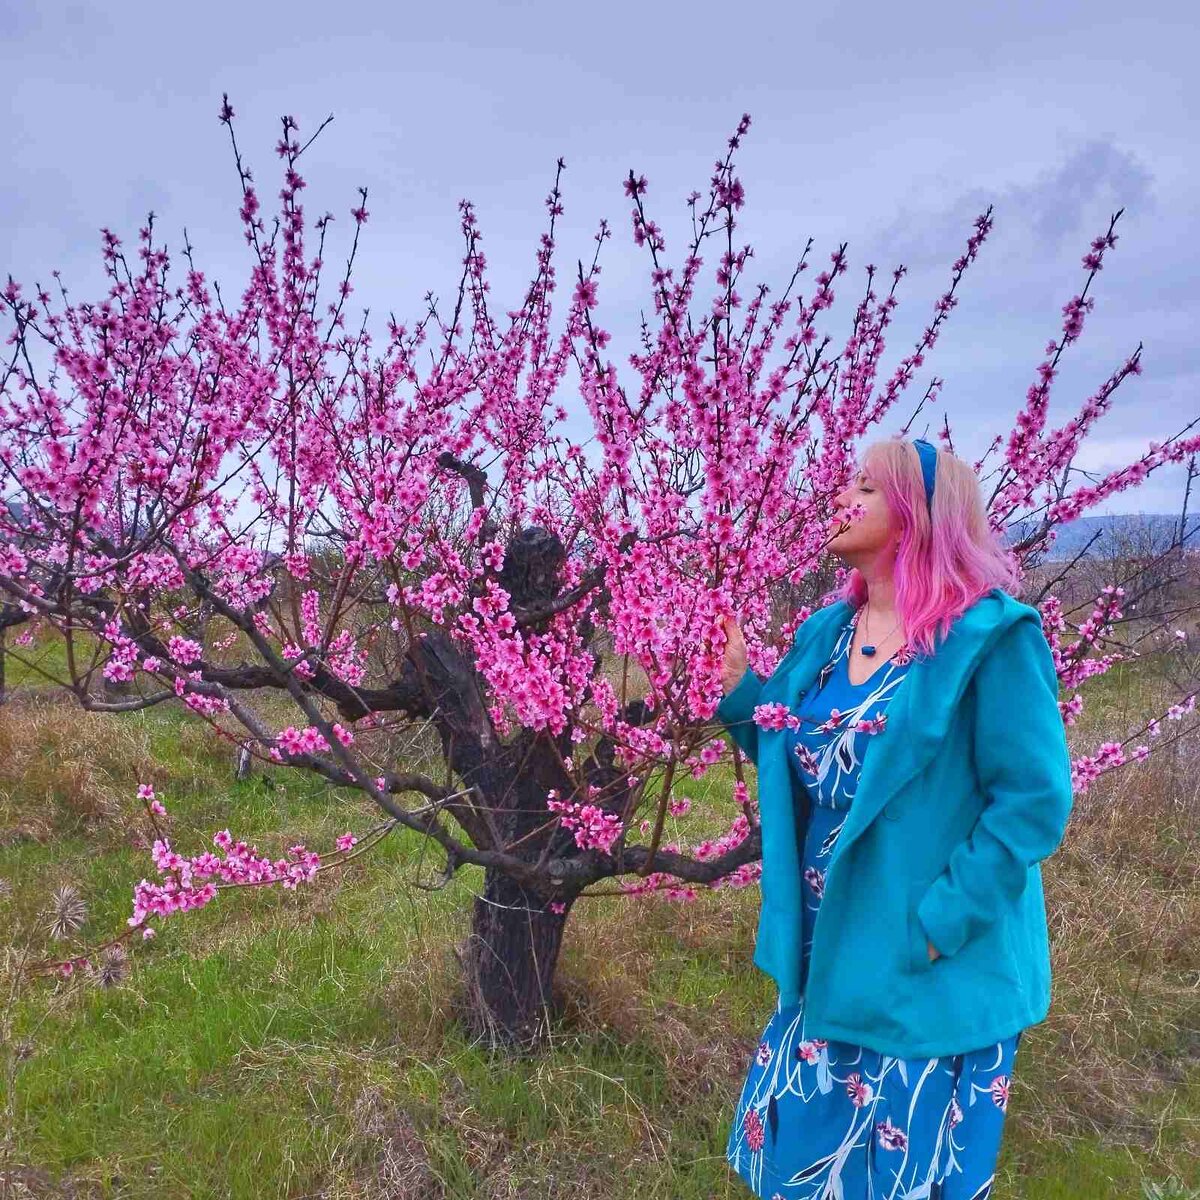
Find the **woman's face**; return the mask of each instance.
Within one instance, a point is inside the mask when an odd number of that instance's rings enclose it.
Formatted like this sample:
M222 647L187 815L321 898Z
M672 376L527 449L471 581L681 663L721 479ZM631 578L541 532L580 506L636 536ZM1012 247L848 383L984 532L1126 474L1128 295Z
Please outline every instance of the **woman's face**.
M835 516L830 523L830 533L834 535L828 543L829 549L851 566L861 567L883 555L891 558L891 549L898 539L882 488L872 479L868 468L865 464L849 485L835 497ZM865 516L849 524L844 511L856 504L865 509Z

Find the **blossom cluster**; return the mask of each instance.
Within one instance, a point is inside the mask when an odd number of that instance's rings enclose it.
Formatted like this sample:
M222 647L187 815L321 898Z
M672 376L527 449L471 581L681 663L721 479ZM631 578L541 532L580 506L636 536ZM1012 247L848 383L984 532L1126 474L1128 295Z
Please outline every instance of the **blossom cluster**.
M175 851L166 837L155 837L150 855L163 882L156 883L143 879L134 887L133 912L127 923L132 928L142 927L144 940L154 937L154 929L144 923L150 918L203 907L211 901L220 887L277 884L289 890L314 878L322 866L320 855L299 844L292 846L284 857L273 860L243 841L235 841L228 829L216 833L211 840L215 849L186 857ZM161 828L156 818L167 818L167 811L151 784L138 784L137 795L150 814L156 829ZM348 853L359 841L354 834L346 831L335 839L337 853Z
M218 653L233 643L196 632L216 609L252 647L255 673L289 667L297 680L344 703L348 689L368 691L369 652L436 630L443 664L459 656L489 736L521 730L604 741L628 786L670 755L697 779L719 761L722 745L688 740L720 703L726 617L739 614L751 668L766 679L783 650L768 637L778 585L799 588L825 556L830 502L854 474L853 446L890 414L937 344L992 227L990 210L978 216L918 342L889 376L881 376L904 267L877 291L873 264L843 345L819 327L849 267L844 246L811 267L807 251L782 289L750 279L755 253L740 230L747 195L735 161L751 122L743 115L691 209L681 240L653 216L651 182L632 170L624 184L633 241L644 250L653 307L632 353L616 353L601 318L601 252L612 231L601 221L591 262L581 260L561 293L557 272L562 162L548 195L532 278L512 312L495 307L474 206L458 205L464 249L458 301L373 333L347 315L355 257L368 212L365 188L354 205L344 275L328 281L329 216L306 223L297 121L287 116L278 146L280 211L271 220L238 151L241 232L250 250L248 279L217 288L187 255L180 276L149 218L132 252L111 229L101 235L107 295L80 303L8 282L0 306L12 320L13 368L0 387L0 452L11 476L11 503L0 506L0 594L30 619L86 631L101 644L107 680L139 686L149 674L202 717L241 716ZM1136 352L1057 429L1048 424L1054 381L1095 303L1090 286L1115 244L1114 221L1080 260L1087 279L1072 290L1005 446L989 517L998 531L1034 506L1052 528L1200 450L1200 434L1153 442L1138 460L1064 490L1074 457L1126 378L1141 371ZM1067 624L1054 597L1042 609L1071 725L1082 715L1081 684L1121 659L1106 643L1122 614L1123 589L1109 586L1067 645ZM182 860L142 893L145 914L209 902L208 887L249 881L267 860L250 851ZM614 812L550 799L580 848L609 852L624 829ZM267 753L276 763L336 750L324 731L305 721L285 727ZM628 688L596 670L599 639L646 684L632 714ZM510 555L532 537L552 578L511 571ZM1074 766L1081 790L1122 753L1109 743ZM753 713L760 729L799 728L784 704L762 704ZM566 437L566 386L590 425L580 445ZM737 846L748 833L742 813L724 836L695 850L701 857ZM37 376L25 341L35 336L54 359L53 385ZM305 531L321 531L340 561L335 582ZM270 865L281 883L306 869L304 856ZM726 882L739 887L756 877L748 865ZM333 723L331 735L348 748L355 735ZM233 111L226 100L219 117L233 139ZM885 717L855 727L877 734Z
M329 752L331 748L328 739L316 726L307 726L303 730L289 725L279 733L276 740L276 746L271 748L267 755L277 762L283 762L285 755L290 757ZM337 740L344 746L350 746L354 740L354 734L336 721L331 728Z
M273 860L258 853L257 848L235 840L227 829L214 834L213 844L220 853L209 851L186 858L173 850L166 838L154 839L152 857L163 883L153 883L143 879L134 888L132 916L127 921L132 928L142 927L148 918L204 907L217 895L218 881L227 885L257 885L278 883L288 890L314 878L320 866L320 856L301 845L290 847L286 857Z
M669 872L659 871L621 881L621 891L631 895L653 895L675 900L693 901L698 897L701 889L696 885L678 882ZM689 850L696 861L710 861L720 858L743 843L752 831L745 812L739 812L733 820L728 830L718 838L703 840ZM742 889L758 882L762 873L762 863L756 860L743 864L713 881L705 890ZM734 784L735 796L743 806L754 809L753 803L746 798L746 784L740 781ZM686 848L674 841L663 846L667 852L684 853ZM643 821L642 832L647 832L649 823Z
M575 844L582 849L596 849L606 854L611 853L612 846L620 837L625 827L617 814L605 811L594 805L557 799L558 793L555 788L548 793L547 807L550 811L559 813L562 826L574 831Z

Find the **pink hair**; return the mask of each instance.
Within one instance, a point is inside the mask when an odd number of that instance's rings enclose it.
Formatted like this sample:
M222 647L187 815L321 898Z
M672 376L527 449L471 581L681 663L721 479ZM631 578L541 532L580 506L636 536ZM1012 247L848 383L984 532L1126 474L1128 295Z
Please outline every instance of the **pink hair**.
M894 568L895 604L910 646L922 655L933 653L938 632L944 639L957 616L995 586L1013 593L1020 583L1020 569L1016 557L990 525L978 480L969 465L942 447L938 446L932 515L927 508L919 451L908 438L898 436L872 443L863 456L863 468L882 489L893 521L901 531ZM860 570L852 568L845 583L822 598L823 604L842 598L857 610L868 598L867 587Z

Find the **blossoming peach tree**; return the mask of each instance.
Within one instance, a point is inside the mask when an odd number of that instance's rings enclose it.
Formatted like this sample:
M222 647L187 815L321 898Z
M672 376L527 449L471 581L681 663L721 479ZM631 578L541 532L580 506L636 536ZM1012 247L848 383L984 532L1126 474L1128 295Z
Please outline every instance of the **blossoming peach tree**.
M0 394L0 616L15 655L43 636L62 639L66 672L47 674L81 708L117 713L181 703L250 755L360 791L381 811L380 823L319 853L299 844L274 861L226 831L169 839L164 803L147 783L138 792L154 831L152 876L135 885L125 938L149 938L167 916L208 905L224 887L301 884L402 826L438 843L448 879L467 863L484 872L462 961L471 1026L504 1045L534 1041L543 1034L562 937L573 905L609 879L616 893L686 899L706 888L746 888L758 879L759 826L739 759L723 834L691 844L663 841L667 816L687 813L678 779L702 776L733 749L714 722L727 614L744 622L754 668L769 673L809 607L772 629L779 589L801 586L822 558L834 496L855 470L850 446L899 402L955 305L955 290L991 230L991 210L981 216L919 342L878 389L875 385L902 267L880 300L872 267L841 351L817 326L846 267L844 245L804 291L810 245L780 292L746 282L751 248L735 239L744 196L734 157L751 121L741 120L703 191L688 197L689 228L677 259L647 207L647 180L631 172L624 184L634 240L648 257L651 308L625 366L612 362L599 308L604 221L561 302L555 239L564 163L559 162L530 284L518 308L496 312L472 204L459 204L465 252L457 291L446 306L431 295L413 324L390 319L380 342L347 312L367 212L363 189L333 287L325 263L333 216L305 221L298 122L282 119L280 210L269 222L239 148L227 97L221 110L237 171L249 275L238 294L205 277L186 238L180 274L148 219L132 261L115 233L102 234L108 293L96 302L71 302L61 280L28 296L11 278L2 295L11 326ZM1024 562L1054 541L1055 527L1200 447L1200 437L1174 436L1122 470L1072 489L1072 459L1125 376L1139 371L1140 347L1060 429L1048 428L1048 401L1059 358L1080 334L1119 213L1082 260L1088 282L1069 303L1010 436L991 443L990 514L997 532L1033 518L1016 551ZM1123 586L1109 585L1079 627L1048 597L1042 610L1067 693L1120 656L1099 651L1122 612ZM445 779L380 759L374 740L386 729L418 722L436 731ZM1115 742L1076 763L1079 787L1128 757ZM252 701L267 688L287 699L292 716L284 728L268 722ZM591 428L584 442L567 437L568 407ZM41 965L69 974L83 954ZM1081 706L1077 692L1062 704L1069 723ZM937 396L936 377L916 409Z

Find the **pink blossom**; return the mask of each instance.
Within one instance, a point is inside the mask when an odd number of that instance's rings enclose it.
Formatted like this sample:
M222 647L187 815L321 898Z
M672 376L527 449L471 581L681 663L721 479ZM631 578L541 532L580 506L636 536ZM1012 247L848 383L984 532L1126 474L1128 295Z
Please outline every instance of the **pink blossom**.
M886 726L887 718L887 713L883 712L874 718L870 719L863 719L858 721L855 726L856 731L872 735L882 732Z
M174 661L184 665L189 665L201 657L203 649L196 641L177 636L172 636L168 643L169 650L171 657Z
M256 848L239 841L235 843L227 830L214 834L213 843L224 852L223 858L208 851L187 859L172 850L166 839L155 839L151 856L163 882L156 884L143 879L134 889L133 913L127 923L133 927L142 926L150 916L163 916L204 907L214 899L219 887L278 883L287 890L314 878L320 867L320 856L299 844L291 847L286 858L272 860L259 854Z
M300 133L287 116L265 188L237 155L245 276L216 284L188 251L170 253L151 220L129 248L111 229L101 232L102 292L82 300L10 281L2 290L14 368L0 394L0 441L13 508L0 504L0 594L30 627L69 621L98 646L105 681L124 685L122 706L168 701L290 770L317 768L331 783L366 779L419 722L474 742L466 756L514 768L514 790L529 794L527 771L563 790L546 798L572 853L615 858L626 829L654 830L653 777L666 760L699 781L729 753L725 738L696 738L722 701L723 617L738 614L751 668L765 681L789 653L811 607L778 616L779 588L802 588L824 560L833 501L854 468L854 447L898 412L933 354L992 228L991 209L977 216L913 344L885 371L903 266L877 291L874 263L849 320L831 319L851 264L843 246L767 285L741 227L747 195L736 155L751 125L744 115L691 205L671 255L644 174L626 176L627 233L644 254L645 318L636 343L614 356L600 298L609 225L600 221L587 256L562 255L559 180L544 200L545 222L511 311L500 307L473 204L457 207L464 249L454 303L430 296L412 319L360 320L350 304L369 197L359 189L345 261L326 265L328 216L305 216ZM1092 282L1116 242L1111 220L1091 241L1031 374L1013 429L990 443L1000 482L987 514L999 530L1034 510L1048 532L1200 452L1200 432L1152 441L1136 460L1084 477L1073 464L1141 357L1133 351L1055 427L1063 360L1090 321ZM157 875L134 893L141 919L206 906L222 886L299 885L320 867L303 845L274 860L222 830L196 855L174 831L150 850ZM1105 585L1082 624L1052 596L1041 607L1067 725L1082 717L1084 685L1128 656L1115 651L1124 593ZM708 865L747 843L761 814L741 780L690 837L698 809L679 793L666 798L676 840L662 849ZM620 879L627 894L687 902L706 889L753 887L763 876L755 860L697 886L659 870ZM1134 735L1083 749L1071 767L1075 790L1150 752ZM801 727L779 693L753 710L751 736ZM289 712L264 729L241 683L265 684ZM630 668L621 680L596 669L599 646ZM1183 722L1196 699L1175 697L1160 720ZM156 819L167 814L147 784L138 797ZM383 773L373 786L408 791L406 777ZM534 544L544 555L532 576L521 556ZM865 735L885 729L885 715L855 725ZM816 758L802 747L798 762L815 774Z
M606 812L590 804L581 804L549 798L547 802L548 810L561 813L560 819L565 828L574 830L576 845L583 849L598 849L606 854L611 853L611 847L624 831L619 815Z
M780 730L786 728L798 728L799 720L784 704L776 702L754 706L752 718L755 724L764 729Z

